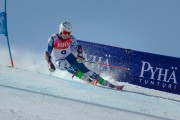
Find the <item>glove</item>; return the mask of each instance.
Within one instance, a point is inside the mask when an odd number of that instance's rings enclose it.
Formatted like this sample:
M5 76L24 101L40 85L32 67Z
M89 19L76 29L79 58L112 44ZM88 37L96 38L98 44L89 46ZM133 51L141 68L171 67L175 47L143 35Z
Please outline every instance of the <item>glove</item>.
M54 72L56 69L53 63L51 61L49 64L49 70L50 72Z
M77 53L77 59L75 60L79 63L82 63L84 60L82 47L80 46L78 46Z
M76 62L77 60L78 63L82 63L84 61L84 57L80 56L77 56Z

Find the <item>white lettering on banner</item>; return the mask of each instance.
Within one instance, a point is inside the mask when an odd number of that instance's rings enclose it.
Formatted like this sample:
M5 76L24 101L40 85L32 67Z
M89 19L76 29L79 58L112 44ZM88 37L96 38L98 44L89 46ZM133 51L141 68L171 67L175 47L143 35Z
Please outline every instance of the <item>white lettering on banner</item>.
M88 55L84 53L85 60L93 62L95 62L91 64L91 67L94 68L101 69L105 69L109 71L110 71L109 63L109 59L107 57L104 62L102 59L102 57L95 56L93 55L89 55L89 58ZM101 64L96 64L99 63Z
M172 89L176 89L176 85L179 83L177 83L176 74L175 70L177 70L177 67L173 67L170 69L166 69L162 68L154 67L148 62L142 61L142 65L139 82L146 85L157 86L164 88Z
M171 89L176 89L177 86L173 84L160 82L152 80L146 79L141 79L140 77L139 82L142 84L147 85L160 87L164 89L166 88Z

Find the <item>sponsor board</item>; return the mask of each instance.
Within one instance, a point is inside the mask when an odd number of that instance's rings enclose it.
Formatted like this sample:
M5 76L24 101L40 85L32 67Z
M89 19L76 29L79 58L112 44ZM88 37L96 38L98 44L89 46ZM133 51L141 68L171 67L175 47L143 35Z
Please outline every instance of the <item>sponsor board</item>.
M85 59L90 63L86 62L86 65L91 69L95 71L100 74L101 73L106 73L106 75L110 76L114 79L121 81L126 82L144 87L172 93L179 94L180 94L180 58L178 58L148 53L138 51L127 49L104 45L95 43L87 42L78 40L79 43L83 46Z

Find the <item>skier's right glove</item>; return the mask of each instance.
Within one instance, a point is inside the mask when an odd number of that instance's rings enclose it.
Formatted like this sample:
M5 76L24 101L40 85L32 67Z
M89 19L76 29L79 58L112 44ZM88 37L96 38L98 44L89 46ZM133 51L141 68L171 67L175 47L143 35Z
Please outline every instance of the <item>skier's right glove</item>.
M54 72L56 69L53 63L51 61L49 64L49 70L50 72Z
M56 69L54 65L51 61L51 57L47 51L45 53L45 59L47 60L49 69L50 72L54 72Z

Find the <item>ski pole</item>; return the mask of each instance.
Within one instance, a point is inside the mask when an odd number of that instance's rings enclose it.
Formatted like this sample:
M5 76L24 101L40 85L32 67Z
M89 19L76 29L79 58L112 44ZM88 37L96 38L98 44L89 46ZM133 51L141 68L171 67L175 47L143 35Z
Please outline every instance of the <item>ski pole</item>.
M124 70L129 70L129 68L121 66L117 66L113 65L100 63L96 62L88 61L83 61L86 62L91 63L98 64L102 66L110 66L108 67L116 68Z

